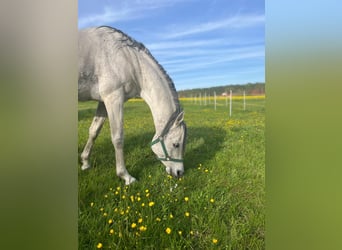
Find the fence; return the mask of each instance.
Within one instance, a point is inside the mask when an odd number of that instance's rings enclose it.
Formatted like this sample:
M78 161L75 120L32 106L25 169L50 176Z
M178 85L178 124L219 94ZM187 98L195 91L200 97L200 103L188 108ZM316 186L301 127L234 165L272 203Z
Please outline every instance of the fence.
M244 91L242 95L233 95L233 93L231 89L229 93L230 94L223 96L217 96L215 91L211 94L207 94L207 92L201 93L199 93L190 97L184 97L180 98L181 101L185 101L190 102L196 105L205 106L213 106L214 110L216 111L218 105L222 106L222 105L226 106L229 110L229 116L231 117L232 116L234 104L240 104L237 106L242 106L243 111L249 110L248 109L247 107L255 106L259 106L253 101L258 100L265 100L265 95L257 95L247 96ZM263 104L264 105L260 105L260 107L265 105Z

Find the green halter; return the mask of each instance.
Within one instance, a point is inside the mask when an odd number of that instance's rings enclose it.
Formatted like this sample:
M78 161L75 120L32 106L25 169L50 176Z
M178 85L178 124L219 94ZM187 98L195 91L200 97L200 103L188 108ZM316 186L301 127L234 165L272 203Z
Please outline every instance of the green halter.
M183 159L176 159L171 157L168 153L164 142L164 138L161 136L159 137L153 141L151 142L151 146L160 142L165 156L164 158L158 157L157 158L158 160L165 161L179 162L183 162Z
M169 155L164 142L164 137L168 132L172 125L174 121L180 113L179 109L175 112L174 112L170 118L170 119L164 128L162 132L159 137L151 142L151 147L156 144L159 143L160 143L165 157L157 157L158 160L165 161L179 162L183 162L183 159L177 159L173 158Z

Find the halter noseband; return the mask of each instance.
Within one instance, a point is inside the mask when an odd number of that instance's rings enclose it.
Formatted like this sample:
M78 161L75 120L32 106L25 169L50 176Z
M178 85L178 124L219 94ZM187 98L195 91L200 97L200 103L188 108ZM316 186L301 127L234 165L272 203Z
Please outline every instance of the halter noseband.
M164 137L171 127L171 126L176 118L180 113L179 111L176 111L171 117L169 121L164 128L161 134L156 139L151 142L151 147L156 144L159 143L161 143L162 149L165 157L157 157L158 160L163 161L182 162L183 162L183 159L177 159L173 158L169 155L164 142Z

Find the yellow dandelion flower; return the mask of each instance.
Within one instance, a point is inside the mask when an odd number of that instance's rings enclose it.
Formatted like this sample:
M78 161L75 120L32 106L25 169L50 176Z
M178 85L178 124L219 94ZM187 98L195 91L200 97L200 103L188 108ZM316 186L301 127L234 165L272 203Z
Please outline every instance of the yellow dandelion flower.
M204 172L207 173L210 171L207 169L206 168Z
M141 218L139 218L138 221L138 223L142 223L143 219Z
M111 228L109 232L111 235L114 234L114 230L112 229Z
M191 229L190 234L190 235L194 235L194 233Z
M101 213L104 209L105 208L100 208Z
M119 187L116 188L119 192L121 188Z
M185 202L188 202L190 200L188 199L190 198L186 197L184 198Z
M107 213L103 213L103 216L106 217L107 215Z
M92 208L94 206L94 202L91 202L90 205Z
M141 206L144 207L145 205L145 203L142 203Z
M125 199L127 197L124 195L122 195L122 199Z
M169 216L171 220L173 217L172 212Z
M146 189L145 192L148 193L149 191L150 190Z
M161 220L158 216L156 219L157 222L160 222Z
M108 197L107 193L105 196L104 194L104 198L108 198Z
M139 229L142 233L143 232L147 230L147 227L145 226L140 226Z
M130 197L131 202L134 202L134 196L132 194Z
M182 231L178 231L178 233L181 237L182 234Z
M148 193L147 192L146 197L149 197L150 195L150 193Z
M172 230L168 227L168 229L167 227L165 231L167 234L171 234Z
M99 249L103 247L102 243L98 243L97 246L98 250Z
M115 207L114 212L118 212L118 208L116 208Z
M113 222L112 218L111 220L110 218L108 221L109 224L112 224Z
M185 212L185 216L188 217L190 216L190 213L189 212Z
M151 201L150 203L149 201L149 207L151 207L155 205L155 202Z
M137 197L137 201L140 201L142 199L139 197Z
M215 238L213 239L212 240L213 244L217 244L218 242L219 241Z
M132 223L131 226L131 228L136 228L137 224L136 223Z
M212 197L210 200L211 203L214 203L215 201Z
M120 193L117 191L115 191L115 195L118 195Z

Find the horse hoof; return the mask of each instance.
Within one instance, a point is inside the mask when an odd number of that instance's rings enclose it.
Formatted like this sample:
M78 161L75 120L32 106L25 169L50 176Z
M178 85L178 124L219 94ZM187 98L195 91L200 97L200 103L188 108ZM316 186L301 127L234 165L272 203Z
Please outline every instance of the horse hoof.
M92 167L88 164L85 164L81 166L81 168L83 171L88 169Z
M137 181L134 177L130 177L129 179L125 181L125 185L129 185Z

